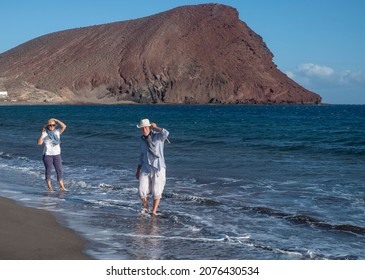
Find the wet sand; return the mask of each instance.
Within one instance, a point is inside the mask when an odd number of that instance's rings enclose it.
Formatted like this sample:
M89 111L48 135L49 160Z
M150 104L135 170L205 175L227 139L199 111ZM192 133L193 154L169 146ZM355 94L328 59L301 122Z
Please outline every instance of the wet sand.
M86 242L73 231L60 225L52 214L46 211L22 206L7 198L0 197L0 260L87 260L92 258L83 253Z

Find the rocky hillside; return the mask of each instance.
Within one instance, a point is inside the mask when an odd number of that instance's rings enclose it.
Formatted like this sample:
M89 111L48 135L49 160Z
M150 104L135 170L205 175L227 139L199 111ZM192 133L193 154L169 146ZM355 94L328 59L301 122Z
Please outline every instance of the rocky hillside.
M280 71L272 61L273 55L260 36L255 33L240 19L236 10L227 6L215 4L185 6L144 18L57 32L38 37L0 55L0 88L7 91L10 98L25 102L78 103L82 102L105 103L132 102L141 103L169 103L202 104L214 103L231 104L316 104L321 102L320 96L303 88Z

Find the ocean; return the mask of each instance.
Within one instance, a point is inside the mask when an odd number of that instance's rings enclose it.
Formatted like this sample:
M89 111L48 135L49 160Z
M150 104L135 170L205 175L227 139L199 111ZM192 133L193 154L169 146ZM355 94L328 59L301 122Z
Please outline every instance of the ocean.
M46 210L55 214L61 224L72 229L87 240L86 253L96 259L139 260L159 259L174 260L249 259L260 260L365 259L365 105L307 106L232 106L118 105L46 105L42 106L0 106L0 196L11 198L20 204ZM170 144L165 144L165 156L167 167L167 182L157 218L141 214L142 205L138 197L135 173L138 161L140 131L136 126L141 118L147 118L170 131ZM67 193L59 192L57 183L53 182L54 192L47 192L42 159L42 147L36 144L43 125L52 116L68 124L61 143Z

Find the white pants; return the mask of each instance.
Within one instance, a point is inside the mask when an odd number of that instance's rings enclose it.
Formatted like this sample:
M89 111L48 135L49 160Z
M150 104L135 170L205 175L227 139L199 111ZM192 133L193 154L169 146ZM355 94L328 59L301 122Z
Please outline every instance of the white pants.
M156 172L153 170L151 170L151 173L147 173L141 172L139 178L139 195L141 199L146 198L148 194L152 194L154 200L157 199L161 198L166 182L166 169L162 168L160 171Z

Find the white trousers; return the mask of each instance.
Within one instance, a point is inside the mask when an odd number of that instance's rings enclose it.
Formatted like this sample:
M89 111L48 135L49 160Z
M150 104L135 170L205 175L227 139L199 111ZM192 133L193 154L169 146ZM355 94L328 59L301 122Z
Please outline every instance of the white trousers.
M139 195L141 199L146 198L148 194L152 194L153 200L158 199L162 197L162 195L166 182L166 169L162 168L160 171L156 172L152 169L151 173L147 173L141 172L139 178Z

